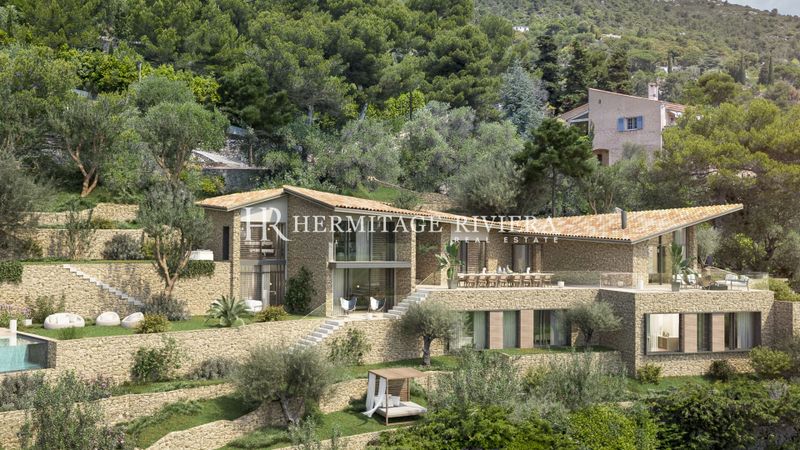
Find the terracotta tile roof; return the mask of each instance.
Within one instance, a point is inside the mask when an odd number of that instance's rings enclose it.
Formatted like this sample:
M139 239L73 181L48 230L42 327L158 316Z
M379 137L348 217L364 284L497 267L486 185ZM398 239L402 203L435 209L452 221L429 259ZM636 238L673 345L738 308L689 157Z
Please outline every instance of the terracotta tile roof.
M560 119L567 121L576 117L588 111L589 107L588 103L584 104L563 113L558 116Z
M225 195L208 198L197 202L196 205L206 208L230 211L242 208L251 205L263 202L283 195L283 188L275 188L273 189L259 190Z
M286 192L294 194L322 204L329 207L381 213L399 215L405 216L409 215L418 215L422 212L398 208L392 206L386 203L374 200L366 199L303 188L285 185L284 189Z
M681 104L667 102L666 105L666 109L671 111L678 112L682 113L685 112L686 106Z
M540 219L535 221L519 221L512 223L517 233L541 236L553 236L566 239L581 239L637 243L678 229L697 224L741 210L743 206L739 203L729 205L718 205L684 208L627 212L627 228L621 229L621 219L619 213L552 218L548 220Z

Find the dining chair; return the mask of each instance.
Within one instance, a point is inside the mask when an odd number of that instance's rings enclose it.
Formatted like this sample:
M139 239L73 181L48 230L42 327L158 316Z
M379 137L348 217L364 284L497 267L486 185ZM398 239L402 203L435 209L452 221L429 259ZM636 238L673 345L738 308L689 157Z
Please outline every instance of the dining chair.
M542 287L542 275L540 274L534 274L533 276L532 285L535 287Z

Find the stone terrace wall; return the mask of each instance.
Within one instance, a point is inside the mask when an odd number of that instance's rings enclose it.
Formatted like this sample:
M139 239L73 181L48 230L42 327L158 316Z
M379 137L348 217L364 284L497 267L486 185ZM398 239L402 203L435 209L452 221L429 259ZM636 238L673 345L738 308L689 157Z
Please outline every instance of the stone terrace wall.
M105 423L109 425L125 422L141 417L153 414L165 405L180 401L207 399L228 395L235 391L234 386L229 384L220 384L193 388L181 389L165 392L116 396L96 401L102 411ZM6 449L13 449L20 448L17 433L24 423L26 410L0 412L0 442Z
M69 257L69 251L67 245L67 237L66 230L55 228L40 228L35 230L32 237L42 248L42 253L43 257L61 258L65 259ZM94 231L89 248L84 254L79 257L82 259L104 259L102 253L105 248L107 243L112 240L115 235L125 235L142 242L145 233L140 229L98 229Z
M98 203L93 209L92 218L122 222L135 220L138 212L138 205L134 205L107 203ZM38 224L44 226L62 225L67 222L68 212L31 212L31 216L35 218ZM88 210L83 210L82 215L88 214Z
M237 359L244 358L250 349L262 344L273 345L291 345L323 323L325 319L305 319L299 320L251 324L234 328L220 328L152 334L100 337L58 341L55 346L55 369L59 372L71 370L83 377L90 378L100 375L112 377L117 381L124 381L128 379L133 360L133 354L140 347L153 347L162 345L162 337L173 337L184 352L188 356L178 374L183 375L192 371L203 361L211 357L222 356Z
M517 310L532 309L567 309L577 305L595 301L598 295L598 289L572 288L552 288L540 289L522 288L480 289L460 288L458 289L436 290L430 292L427 301L441 302L451 309L459 311Z
M159 292L163 289L163 284L156 270L152 264L132 263L110 263L106 264L73 264L74 267L138 299L148 299L151 294ZM230 278L231 262L216 262L214 273L211 277L189 278L180 278L172 294L177 298L186 301L192 315L204 315L211 303L222 295L230 296Z
M60 264L24 264L21 284L0 283L0 303L21 306L25 306L27 301L32 301L41 296L53 296L57 303L63 295L66 310L87 317L94 317L102 311L112 310L121 313L128 312L130 308L127 303L83 279L71 273ZM141 266L150 266L142 262Z
M790 339L795 336L800 336L800 302L780 301L776 301L773 306L774 324L775 331L773 338L776 343Z

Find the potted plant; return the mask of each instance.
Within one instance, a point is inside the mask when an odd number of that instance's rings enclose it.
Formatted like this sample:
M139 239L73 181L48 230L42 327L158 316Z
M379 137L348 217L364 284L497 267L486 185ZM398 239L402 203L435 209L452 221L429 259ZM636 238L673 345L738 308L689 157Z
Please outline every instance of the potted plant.
M445 246L444 250L439 254L435 255L437 260L439 270L446 269L446 273L449 289L453 289L457 287L458 282L457 277L457 267L461 265L461 262L458 258L460 245L458 241L452 241Z
M685 281L685 276L689 274L697 274L689 265L689 262L684 258L683 251L681 246L673 242L670 249L671 257L672 276L673 276L671 284L673 293L680 290L682 284L682 280Z

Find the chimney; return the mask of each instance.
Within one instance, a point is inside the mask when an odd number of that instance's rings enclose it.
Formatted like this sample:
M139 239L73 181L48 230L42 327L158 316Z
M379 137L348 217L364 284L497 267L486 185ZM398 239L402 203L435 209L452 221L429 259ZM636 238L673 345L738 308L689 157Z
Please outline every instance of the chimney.
M659 100L659 88L657 83L649 83L648 86L648 99L653 100Z
M619 208L615 208L615 210L619 212L620 216L621 224L621 229L626 229L627 227L627 212L624 210Z

